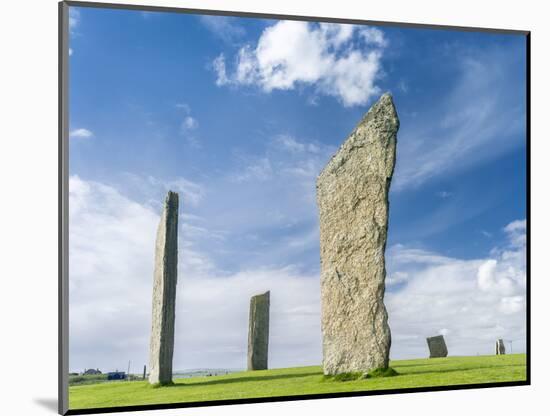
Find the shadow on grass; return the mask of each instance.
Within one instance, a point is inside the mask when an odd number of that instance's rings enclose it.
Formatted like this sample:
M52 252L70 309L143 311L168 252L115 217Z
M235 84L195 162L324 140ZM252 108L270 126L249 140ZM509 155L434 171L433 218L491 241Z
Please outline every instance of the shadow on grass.
M186 387L201 386L207 386L211 385L224 384L239 383L253 381L264 381L273 380L288 379L301 378L311 376L320 375L320 371L312 371L308 372L289 374L273 375L257 376L249 376L235 377L224 379L218 379L209 381L205 381L192 383L177 383L164 387L168 388Z
M414 371L401 373L401 375L405 375L410 376L410 375L433 374L439 374L443 375L449 373L459 372L463 372L477 370L494 369L514 367L525 367L525 365L519 364L509 364L511 365L487 366L482 366L466 368L450 369L440 369L439 371L435 370Z
M441 365L441 362L430 362L432 363L413 364L415 363L407 364L400 364L392 365L393 368L398 368L415 367L430 366L434 366Z

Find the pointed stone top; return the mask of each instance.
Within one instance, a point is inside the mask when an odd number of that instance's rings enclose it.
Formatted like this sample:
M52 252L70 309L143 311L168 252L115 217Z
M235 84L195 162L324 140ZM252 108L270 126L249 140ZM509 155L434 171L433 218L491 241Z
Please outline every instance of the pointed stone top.
M374 103L358 125L364 124L369 121L373 118L380 117L388 119L389 123L396 124L396 129L400 128L399 127L399 121L393 100L392 94L388 93L384 93L375 104Z
M360 148L368 147L371 152L379 151L384 154L389 145L394 144L399 126L399 120L391 93L385 93L380 98L369 110L362 118L353 131L332 157L318 177L318 183L327 172L331 173L335 173L340 167L344 165L354 151ZM386 173L391 176L392 171Z
M179 202L179 196L177 192L172 192L174 191L169 190L166 196L164 205L166 206L164 207L177 207Z

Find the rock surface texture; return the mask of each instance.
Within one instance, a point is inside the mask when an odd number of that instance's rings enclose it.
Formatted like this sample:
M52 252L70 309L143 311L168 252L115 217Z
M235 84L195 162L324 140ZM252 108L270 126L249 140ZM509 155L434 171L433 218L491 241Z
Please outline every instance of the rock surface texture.
M329 375L351 372L367 372L373 369L388 367L391 337L384 300L385 286L385 249L387 236L389 203L388 194L395 163L397 133L400 123L390 94L385 94L370 109L317 178L317 200L320 218L321 292L324 374Z
M250 303L249 322L248 347L248 358L247 366L248 370L263 370L268 368L268 353L269 331L270 292L268 292L251 297Z
M443 335L436 336L427 338L428 345L430 354L429 358L439 358L448 356L448 351L446 345Z
M500 339L496 341L496 355L506 355L504 343L502 339Z
M172 362L174 346L175 311L177 277L178 229L178 194L173 192L169 191L165 201L163 211L157 232L155 254L152 310L152 326L150 342L149 380L150 384L168 384L172 382Z

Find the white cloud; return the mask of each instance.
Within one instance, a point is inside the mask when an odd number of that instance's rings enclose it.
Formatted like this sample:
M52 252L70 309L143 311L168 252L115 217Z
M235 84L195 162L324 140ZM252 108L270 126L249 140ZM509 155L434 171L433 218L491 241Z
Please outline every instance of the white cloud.
M69 29L72 33L80 23L80 12L77 8L71 7L69 7Z
M382 31L376 28L367 28L362 29L360 33L365 40L366 44L373 44L381 47L385 47L388 43Z
M72 56L73 52L73 49L71 48L69 48L69 56Z
M318 153L320 152L320 146L314 143L305 143L297 141L295 138L289 135L277 135L273 141L273 145L279 147L280 149L288 151L292 153L299 153L303 152Z
M198 127L198 123L196 119L190 116L186 116L188 117L185 117L182 123L182 129L187 130L192 130L197 128Z
M526 245L526 220L517 220L507 225L504 230L513 245L520 247Z
M388 273L386 300L392 334L399 342L392 343L392 358L423 357L427 352L425 338L435 334L445 334L450 355L491 354L494 342L497 338L514 339L520 349L525 347L525 246L515 245L509 238L505 247L494 249L491 258L467 260L458 259L419 249L413 249L398 245L390 248L387 253Z
M69 257L70 351L69 360L71 369L81 371L85 368L96 367L122 368L141 343L146 345L150 322L149 312L151 305L149 290L153 264L154 238L159 217L155 212L124 197L114 189L99 183L83 181L77 175L69 178Z
M204 16L199 16L200 22L210 31L216 36L226 42L231 44L241 38L245 35L245 29L236 22L238 22L238 18L223 16L212 16L202 15Z
M74 130L70 131L69 136L72 138L90 138L94 136L93 132L87 129L83 128L79 128Z
M236 57L236 68L232 74L228 74L224 55L219 55L212 64L217 75L216 85L254 85L259 87L265 92L276 90L292 90L301 85L312 85L317 93L337 97L346 107L366 104L373 95L379 93L379 88L374 84L380 76L382 51L387 43L382 32L374 28L341 24L319 24L291 21L280 21L264 30L255 46L245 45L239 51Z
M289 260L289 256L308 247L316 247L319 238L316 223L300 235L290 235L277 247L264 248L259 240L251 241L262 251L268 251L261 266L243 266L234 271L223 270L212 257L216 240L231 249L240 243L237 236L214 228L211 219L193 214L182 205L180 211L179 272L176 320L176 345L174 363L176 369L203 367L241 368L245 367L249 300L251 295L271 289L270 367L316 364L321 361L319 272L303 272ZM137 203L110 186L72 176L70 180L69 206L70 210L70 364L72 371L95 366L107 370L123 368L130 359L138 368L148 361L154 242L161 207ZM425 357L428 353L424 337L444 333L451 355L492 353L495 338L514 339L514 350L521 351L525 340L525 247L517 247L511 239L507 244L494 250L490 258L463 260L420 249L396 245L388 249L388 276L386 297L393 339L391 354L393 358ZM184 180L179 187L200 194L195 185ZM276 213L263 210L261 217L265 220ZM521 230L519 223L512 223L506 229ZM174 186L154 181L163 190ZM513 282L509 286L498 283L506 280ZM275 264L273 259L281 259L287 262ZM249 222L249 212L244 217Z
M229 84L230 81L227 75L225 62L225 58L223 54L220 54L213 62L213 68L216 73L216 85L220 86Z
M290 266L277 269L263 269L245 270L226 277L188 278L182 277L182 284L178 290L178 302L177 327L175 364L177 368L209 367L238 368L245 368L246 364L249 301L251 296L269 290L271 291L270 330L270 347L269 366L274 367L282 367L290 365L315 365L321 361L321 342L319 312L319 282L317 276L302 275Z
M137 368L148 362L154 244L159 212L125 197L112 187L71 176L69 185L70 229L70 369L76 371L91 367L107 370L122 369L130 359ZM208 367L245 368L249 301L251 295L271 289L270 366L315 364L320 361L320 331L318 315L319 302L318 279L315 275L303 275L293 267L247 269L231 274L220 272L205 255L196 251L191 240L198 235L209 231L189 224L180 214L180 225L176 335L174 367L178 369Z
M518 313L524 310L525 296L513 296L509 297L502 297L501 302L500 308L501 312L507 315L514 314Z

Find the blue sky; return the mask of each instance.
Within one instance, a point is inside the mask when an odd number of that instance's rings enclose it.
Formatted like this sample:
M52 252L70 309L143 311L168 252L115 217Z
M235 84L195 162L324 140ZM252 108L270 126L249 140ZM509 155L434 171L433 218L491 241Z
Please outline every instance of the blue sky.
M175 368L243 367L246 353L246 310L249 296L267 288L273 290L271 366L314 364L320 361L319 304L319 244L315 186L316 176L370 106L384 91L392 92L401 123L398 136L397 163L390 196L387 300L393 337L392 358L426 356L424 336L445 333L452 355L491 353L495 336L514 340L514 349L524 349L526 173L525 126L525 40L524 36L374 26L320 25L314 23L83 8L70 9L70 192L71 370L88 367L121 368L129 361L147 363L154 234L165 192L170 188L180 193L180 254ZM481 312L485 317L475 324L470 321Z

